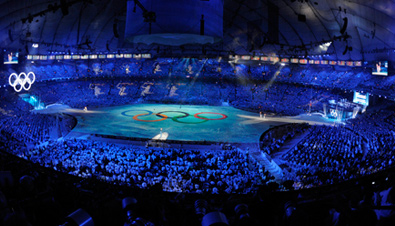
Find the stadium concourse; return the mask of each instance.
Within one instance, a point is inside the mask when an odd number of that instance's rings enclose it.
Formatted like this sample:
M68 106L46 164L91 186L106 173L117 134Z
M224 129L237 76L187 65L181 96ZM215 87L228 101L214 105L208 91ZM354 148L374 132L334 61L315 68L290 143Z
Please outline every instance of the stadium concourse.
M189 0L155 1L147 0L113 1L70 0L0 1L3 9L0 37L1 48L0 83L0 226L23 225L132 225L151 226L196 225L209 226L224 225L239 226L270 225L383 226L395 224L395 92L394 59L395 7L391 0L366 1L226 0L195 1Z

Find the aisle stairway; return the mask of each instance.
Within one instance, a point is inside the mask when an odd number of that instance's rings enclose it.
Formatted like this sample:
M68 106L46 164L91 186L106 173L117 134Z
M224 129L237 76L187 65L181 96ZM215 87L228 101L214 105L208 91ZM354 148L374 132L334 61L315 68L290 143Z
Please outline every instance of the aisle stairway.
M294 138L289 141L286 141L281 147L278 152L275 153L271 155L274 160L276 161L282 158L280 157L290 150L294 147L310 133L310 130L308 130L303 133L295 136Z
M268 172L275 177L275 181L278 183L281 183L283 179L283 174L282 170L270 157L270 156L265 153L261 152L258 148L250 153L252 157L258 161L261 165L263 165Z
M297 136L293 139L284 143L284 144L280 149L279 151L272 155L273 157L269 156L268 154L264 153L258 149L255 150L251 152L251 156L255 158L260 164L264 166L266 170L270 172L275 178L276 183L281 183L284 179L284 170L286 175L288 172L284 169L282 169L279 165L280 164L284 162L281 158L282 155L286 153L295 146L302 140L303 140L305 136L309 134L309 130Z

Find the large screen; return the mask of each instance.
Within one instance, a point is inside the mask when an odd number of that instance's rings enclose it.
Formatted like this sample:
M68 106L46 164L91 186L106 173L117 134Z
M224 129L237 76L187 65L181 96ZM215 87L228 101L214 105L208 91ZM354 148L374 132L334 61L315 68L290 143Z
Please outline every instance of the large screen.
M4 64L18 64L18 58L19 54L18 52L6 51L4 54Z
M367 93L354 92L353 102L359 104L366 106L370 105L369 104L369 94Z
M388 76L388 61L379 61L375 62L372 69L372 73L373 75L377 75Z

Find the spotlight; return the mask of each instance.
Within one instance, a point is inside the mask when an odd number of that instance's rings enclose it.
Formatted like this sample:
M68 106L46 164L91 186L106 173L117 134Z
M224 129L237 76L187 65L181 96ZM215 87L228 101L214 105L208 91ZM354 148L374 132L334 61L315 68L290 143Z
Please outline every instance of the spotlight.
M203 218L202 222L202 226L224 226L229 225L229 224L225 215L221 212L213 212L206 214Z
M289 217L290 219L292 215L295 214L296 207L294 203L290 201L284 204L285 218L289 219Z
M154 224L144 219L139 217L135 217L135 209L137 208L136 203L137 205L137 201L135 198L131 197L127 197L122 200L122 207L125 212L126 210L127 218L127 219L124 225L125 226L153 226Z
M248 221L249 217L250 218L248 206L245 204L240 204L236 206L234 210L236 214L239 219L239 220L244 221Z
M208 201L201 199L197 199L199 200L196 200L194 205L195 207L195 211L197 215L202 217L206 214L207 202Z
M84 210L80 208L75 211L68 216L67 215L66 222L61 226L70 226L74 225L81 226L94 226L94 224L93 220L89 214Z

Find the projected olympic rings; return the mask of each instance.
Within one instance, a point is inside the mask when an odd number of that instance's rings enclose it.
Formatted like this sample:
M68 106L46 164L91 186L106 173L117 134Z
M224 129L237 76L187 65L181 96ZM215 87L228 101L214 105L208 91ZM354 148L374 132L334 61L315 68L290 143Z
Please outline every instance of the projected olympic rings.
M193 116L186 112L180 111L163 111L156 113L151 112L153 111L145 110L129 110L127 111L121 113L121 114L128 117L132 117L134 120L144 122L157 122L165 120L169 118L171 118L174 122L186 124L198 124L206 122L210 120L222 120L227 118L227 116L221 113L211 112L202 112L194 114ZM200 115L202 115L203 114L208 114L219 115L223 117L217 118L208 118ZM202 119L202 121L191 121L179 120L182 119L186 118L189 117L193 117L197 119ZM148 120L142 119L142 117L151 116L149 115L154 115L160 118L158 119L152 119ZM144 111L148 113L146 113L131 115L128 113L132 111ZM164 114L165 113L179 113L182 115L178 115L171 117L170 117Z
M26 90L26 91L30 89L35 80L35 75L33 72L29 72L26 76L26 73L23 72L18 75L16 73L12 73L9 77L9 82L10 86L12 86L16 92L20 92L22 89Z

